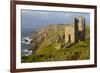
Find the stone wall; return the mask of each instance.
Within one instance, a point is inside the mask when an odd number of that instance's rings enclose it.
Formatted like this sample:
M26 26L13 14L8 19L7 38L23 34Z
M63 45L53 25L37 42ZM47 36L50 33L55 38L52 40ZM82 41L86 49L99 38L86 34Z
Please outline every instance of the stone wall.
M70 42L68 43L75 42L75 38L74 33L75 33L74 28L73 26L66 26L65 29L65 42Z
M85 39L85 18L81 16L77 17L74 19L74 25L69 25L65 27L65 42L72 43L76 43L80 41L84 41Z
M85 18L81 16L75 18L76 21L74 22L76 22L75 25L75 27L78 29L75 29L76 33L74 34L76 35L78 39L76 40L80 41L78 40L83 41L85 40Z

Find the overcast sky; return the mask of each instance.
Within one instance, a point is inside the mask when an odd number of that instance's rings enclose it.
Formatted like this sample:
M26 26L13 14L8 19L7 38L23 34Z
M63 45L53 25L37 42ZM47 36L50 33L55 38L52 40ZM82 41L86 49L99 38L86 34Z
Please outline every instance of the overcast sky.
M23 10L22 8L21 13L21 17L22 21L21 19L22 27L23 28L38 28L51 24L73 24L74 22L74 18L78 16L81 16L85 17L86 21L86 24L90 24L90 14L88 13L81 13L83 12L79 13L73 12L68 12L54 11L49 11L41 10L43 11L37 10Z

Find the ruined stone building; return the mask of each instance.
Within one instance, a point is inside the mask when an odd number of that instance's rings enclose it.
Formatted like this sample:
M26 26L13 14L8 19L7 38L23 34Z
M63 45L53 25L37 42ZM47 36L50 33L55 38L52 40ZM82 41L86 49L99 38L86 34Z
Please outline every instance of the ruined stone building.
M65 27L65 42L70 43L77 43L77 42L85 40L85 18L81 16L77 17L74 19L74 24L73 25L69 25Z

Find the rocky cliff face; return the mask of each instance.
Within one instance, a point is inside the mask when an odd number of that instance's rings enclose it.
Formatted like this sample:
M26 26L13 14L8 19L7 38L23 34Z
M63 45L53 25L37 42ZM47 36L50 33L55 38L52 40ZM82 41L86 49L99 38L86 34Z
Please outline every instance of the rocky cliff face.
M33 41L32 42L37 44L39 50L40 47L41 48L47 47L49 45L54 43L55 42L60 42L64 41L65 25L66 26L68 25L65 24L53 24L49 25L45 27L40 29L38 32L33 35Z
M89 38L90 36L89 37L90 33L89 35L90 31L89 31L90 29L88 25L86 28L86 39L88 39L84 41L80 41L80 43L74 44L70 44L66 43L64 37L65 39L65 25L66 27L71 25L63 24L57 24L59 25L55 24L57 25L53 24L55 25L51 24L53 25L49 25L38 30L39 31L34 34L33 35L32 42L34 47L33 48L33 53L31 55L22 57L22 62L42 62L47 61L45 62L50 61L58 61L73 60L82 60L89 59L90 54L89 52L90 46L90 42Z
M40 29L39 30L38 32L36 32L35 34L33 34L32 43L34 43L35 46L35 49L42 49L42 48L47 48L48 46L50 46L50 45L54 45L53 47L56 47L54 44L56 43L59 44L59 45L56 46L59 46L59 48L61 48L60 46L62 46L63 45L63 46L65 45L65 27L67 27L67 26L72 26L72 25L68 25L68 24L51 24L51 25L46 26ZM67 30L66 31L67 31ZM69 31L69 30L68 30ZM64 45L63 44L64 44ZM60 46L59 45L60 45Z

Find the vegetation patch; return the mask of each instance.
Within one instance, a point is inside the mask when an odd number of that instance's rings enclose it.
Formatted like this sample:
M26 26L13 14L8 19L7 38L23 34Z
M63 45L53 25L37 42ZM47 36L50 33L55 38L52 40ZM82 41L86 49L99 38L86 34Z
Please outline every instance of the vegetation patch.
M79 41L79 42L74 44L69 47L63 47L64 43L65 42L61 39L63 39L64 31L57 31L57 32L55 31L55 32L51 30L49 33L46 29L46 32L48 32L48 35L46 35L46 38L42 40L42 43L39 43L39 46L37 50L31 55L27 56L23 56L21 61L25 63L28 62L41 62L56 61L64 61L79 60L85 60L90 59L90 29L88 24L86 27L86 40L84 41ZM45 31L41 32L40 31L37 35L38 37L42 35L43 35L43 34ZM61 28L65 28L61 25L59 25L63 27ZM32 40L36 41L35 39ZM61 29L60 26L59 29ZM54 29L56 30L58 29Z

